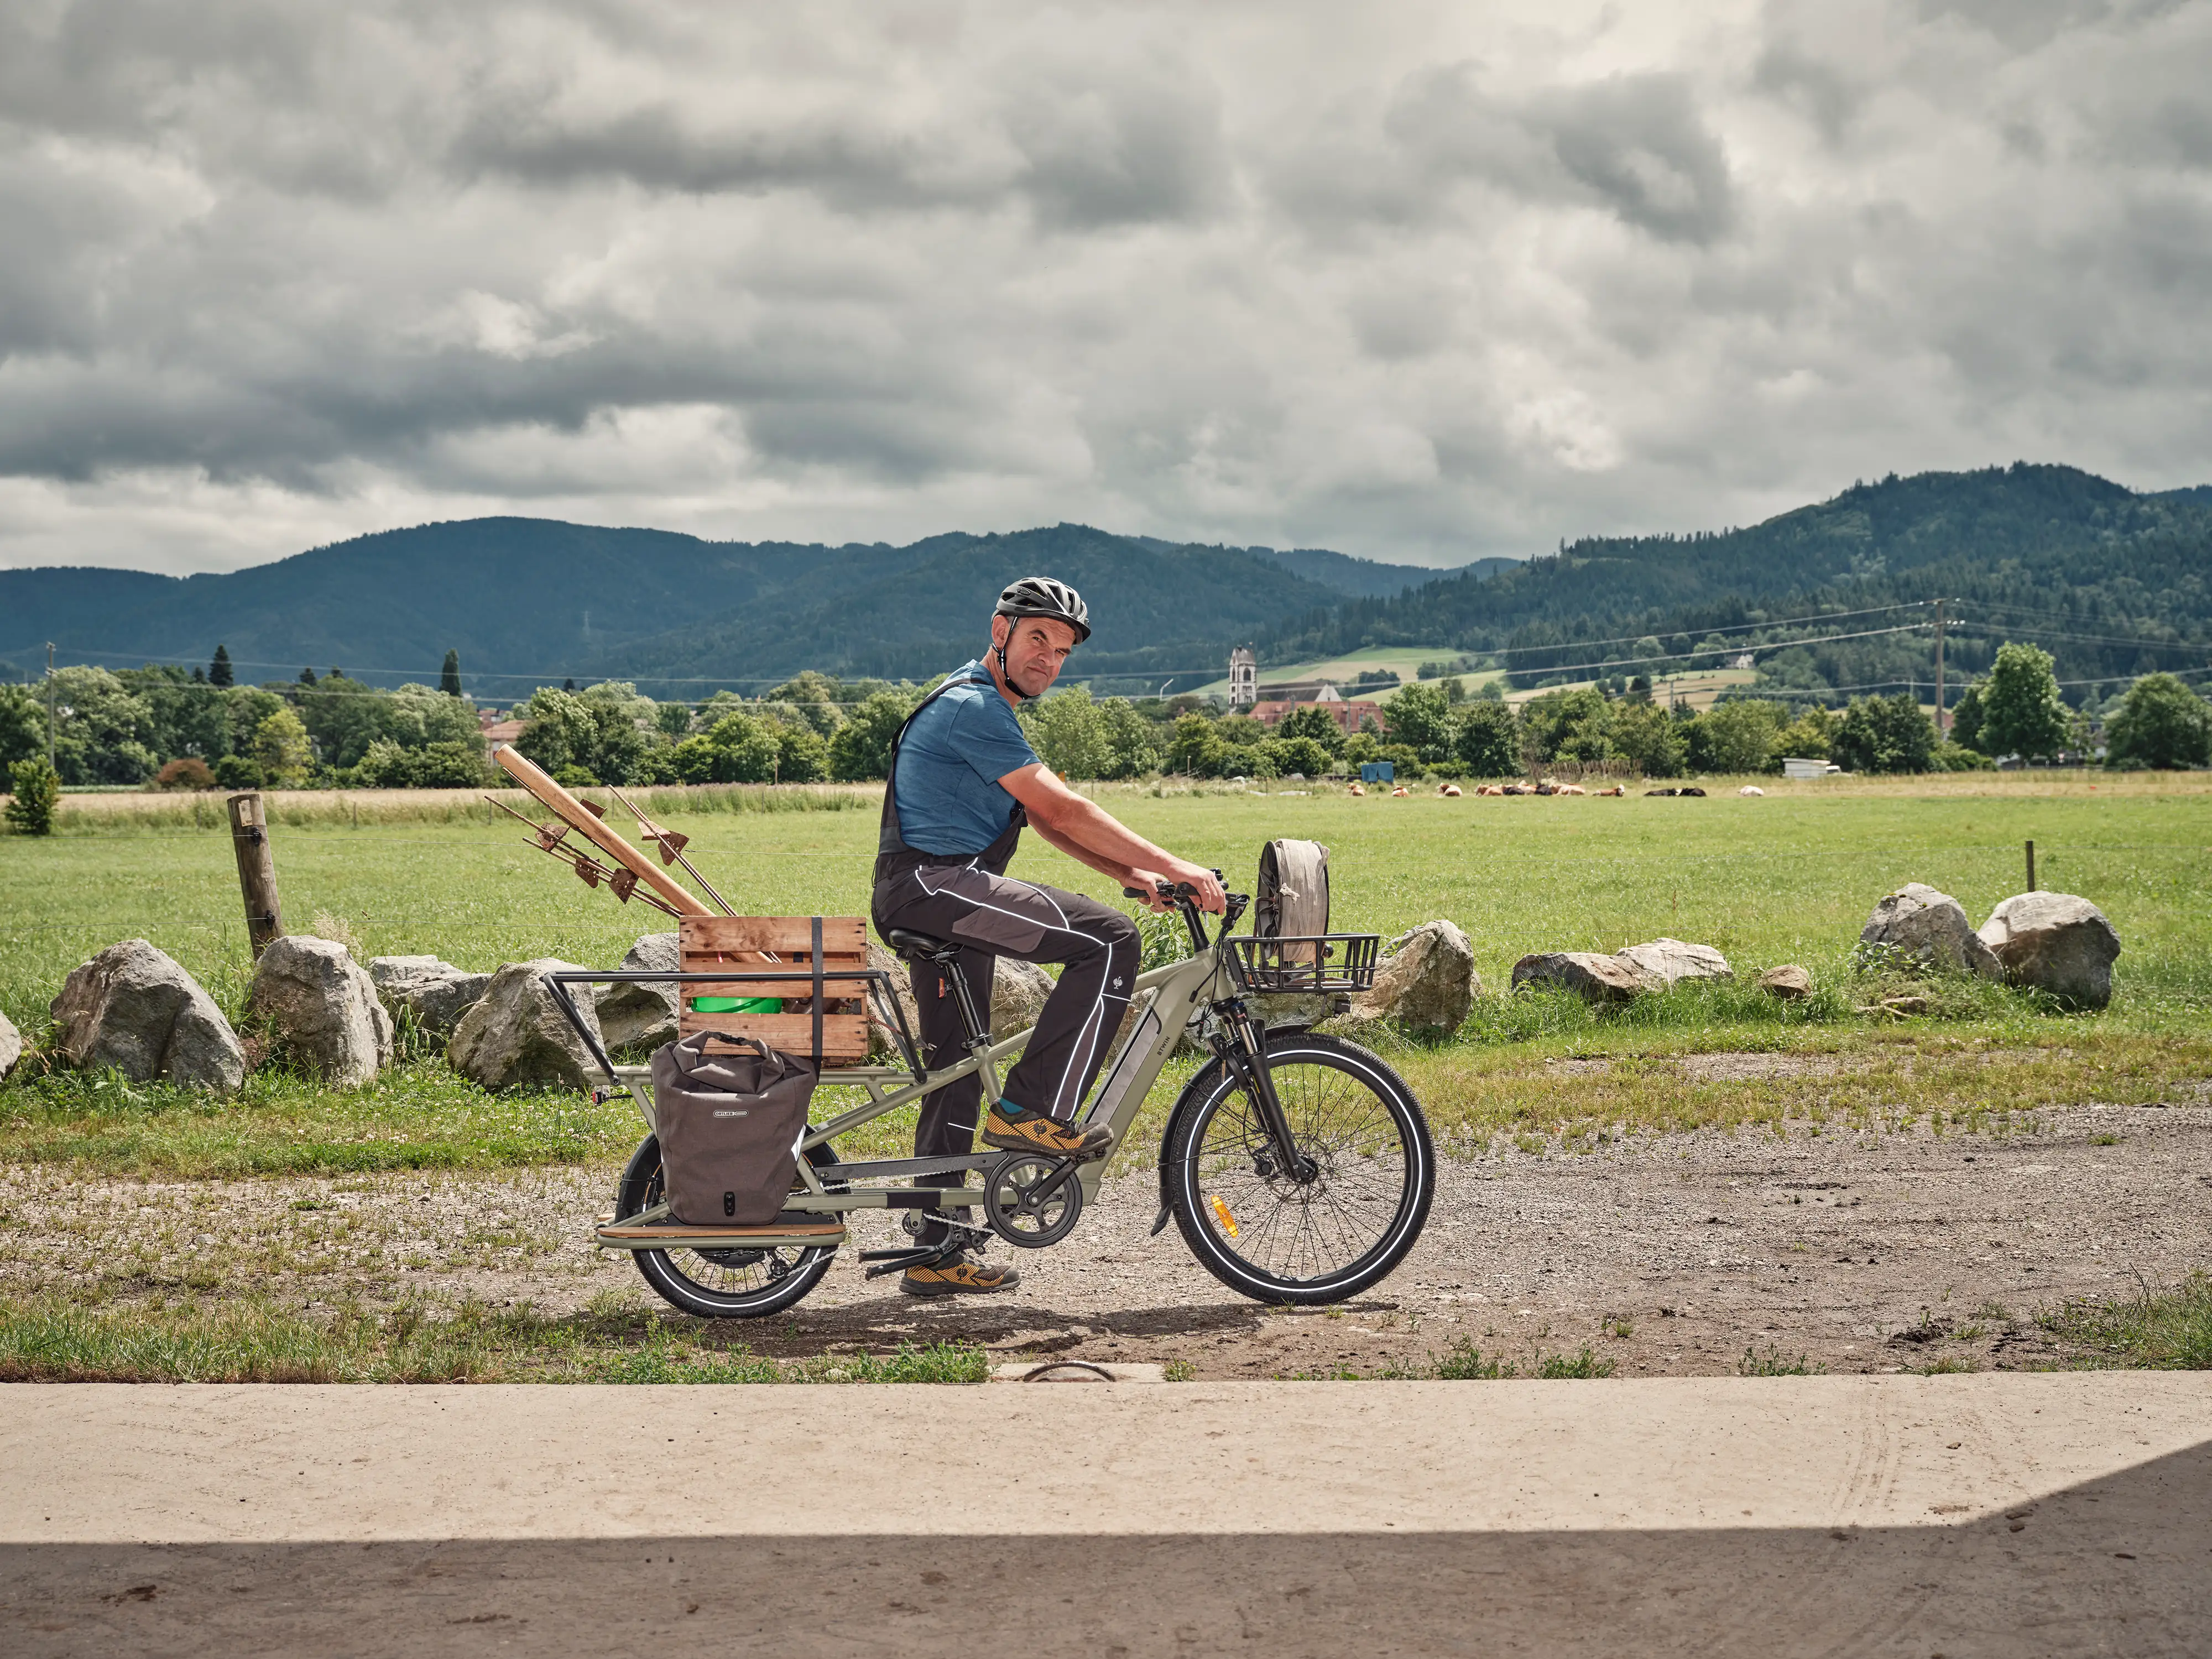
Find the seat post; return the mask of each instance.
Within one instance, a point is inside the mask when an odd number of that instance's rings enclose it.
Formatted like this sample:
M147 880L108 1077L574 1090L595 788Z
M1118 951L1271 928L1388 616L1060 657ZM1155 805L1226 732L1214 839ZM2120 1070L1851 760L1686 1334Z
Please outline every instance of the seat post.
M971 1052L979 1052L990 1047L991 1033L988 1021L978 1009L964 976L954 969L954 957L938 958L939 967L951 987L968 1034L968 1046Z

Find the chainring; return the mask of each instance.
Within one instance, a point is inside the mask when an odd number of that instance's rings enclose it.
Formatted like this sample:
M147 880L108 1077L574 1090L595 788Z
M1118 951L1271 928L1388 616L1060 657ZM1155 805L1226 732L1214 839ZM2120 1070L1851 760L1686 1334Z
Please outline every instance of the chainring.
M984 1215L992 1230L1012 1244L1024 1248L1042 1248L1060 1242L1073 1229L1083 1208L1083 1192L1074 1160L1010 1151L993 1164L986 1174Z

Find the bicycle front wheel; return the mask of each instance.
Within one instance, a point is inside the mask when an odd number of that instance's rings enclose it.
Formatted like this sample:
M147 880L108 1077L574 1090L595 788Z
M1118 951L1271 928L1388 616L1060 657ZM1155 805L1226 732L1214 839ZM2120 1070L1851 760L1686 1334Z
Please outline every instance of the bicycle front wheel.
M1164 1146L1165 1188L1171 1212L1187 1244L1208 1272L1242 1294L1273 1304L1319 1304L1347 1299L1379 1282L1401 1261L1419 1235L1433 1197L1434 1154L1426 1121L1410 1089L1382 1058L1352 1042L1311 1034L1279 1038L1269 1044L1268 1074L1291 1131L1297 1157L1287 1170L1254 1099L1227 1068L1212 1068L1179 1104Z

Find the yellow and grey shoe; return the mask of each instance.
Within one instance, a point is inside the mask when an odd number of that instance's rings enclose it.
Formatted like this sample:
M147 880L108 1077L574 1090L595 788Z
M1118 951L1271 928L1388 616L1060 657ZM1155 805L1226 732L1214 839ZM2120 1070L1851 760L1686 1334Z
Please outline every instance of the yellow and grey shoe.
M1102 1123L1079 1127L1001 1101L990 1109L980 1135L984 1145L1002 1150L1037 1152L1052 1157L1085 1160L1106 1155L1112 1145L1112 1131Z
M906 1294L920 1297L939 1297L968 1294L985 1294L1013 1289L1019 1282L1019 1273L1012 1268L990 1266L957 1254L939 1265L921 1265L907 1269L901 1285Z

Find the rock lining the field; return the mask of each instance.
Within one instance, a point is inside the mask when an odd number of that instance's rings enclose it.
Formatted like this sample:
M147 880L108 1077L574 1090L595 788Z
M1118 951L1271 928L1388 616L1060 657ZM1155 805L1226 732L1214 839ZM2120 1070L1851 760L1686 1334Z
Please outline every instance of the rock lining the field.
M1759 989L1783 1000L1798 1000L1810 995L1813 988L1811 975L1806 969L1797 964L1785 964L1769 969L1761 975L1757 982Z
M9 1075L22 1056L25 1046L21 1032L3 1013L0 1013L0 1080L3 1080Z
M1516 990L1525 985L1548 986L1571 991L1593 1003L1626 1003L1656 988L1656 981L1617 956L1595 952L1542 952L1526 955L1514 965L1510 983Z
M1882 898L1860 934L1863 945L1889 945L1908 957L1931 965L1970 972L1994 980L2003 976L2003 969L1995 954L1972 926L1962 906L1954 897L1924 884L1911 883Z
M469 1009L482 997L491 981L490 974L467 971L430 955L380 957L370 959L367 970L387 1012L397 1021L401 1008L410 1011L416 1026L441 1036L449 1036Z
M612 983L595 988L596 1009L603 1040L611 1049L663 1044L677 1038L680 988L677 982ZM640 936L623 959L620 967L631 971L680 972L679 936L672 932Z
M380 1000L375 982L341 943L306 935L289 935L270 944L258 960L248 998L248 1011L267 1024L283 1051L336 1087L354 1087L369 1081L392 1059L393 1022Z
M2122 951L2117 931L2095 903L2075 895L2032 890L2002 901L1977 935L2000 964L2008 982L2042 989L2073 1006L2101 1010L2111 1000L2111 966Z
M245 1051L234 1030L210 996L180 965L143 938L114 944L71 972L50 1008L56 1025L52 1046L73 1065L86 1069L113 1068L134 1083L161 1079L228 1096L241 1087L246 1069Z
M1414 1030L1455 1031L1467 1019L1474 997L1480 989L1471 945L1462 930L1447 919L1425 922L1393 940L1379 964L1372 988L1352 999L1352 1015L1362 1019L1384 1020Z
M489 1089L544 1085L586 1090L599 1075L596 1060L553 1000L542 976L550 973L589 971L558 959L543 958L503 965L494 975L483 998L463 1018L448 1048L453 1069ZM578 1012L586 1025L598 1035L597 1016L589 998L578 1001Z
M1618 958L1650 981L1656 981L1662 988L1670 988L1685 980L1724 979L1733 977L1733 971L1723 953L1714 947L1662 937L1656 940L1627 947L1617 953Z

